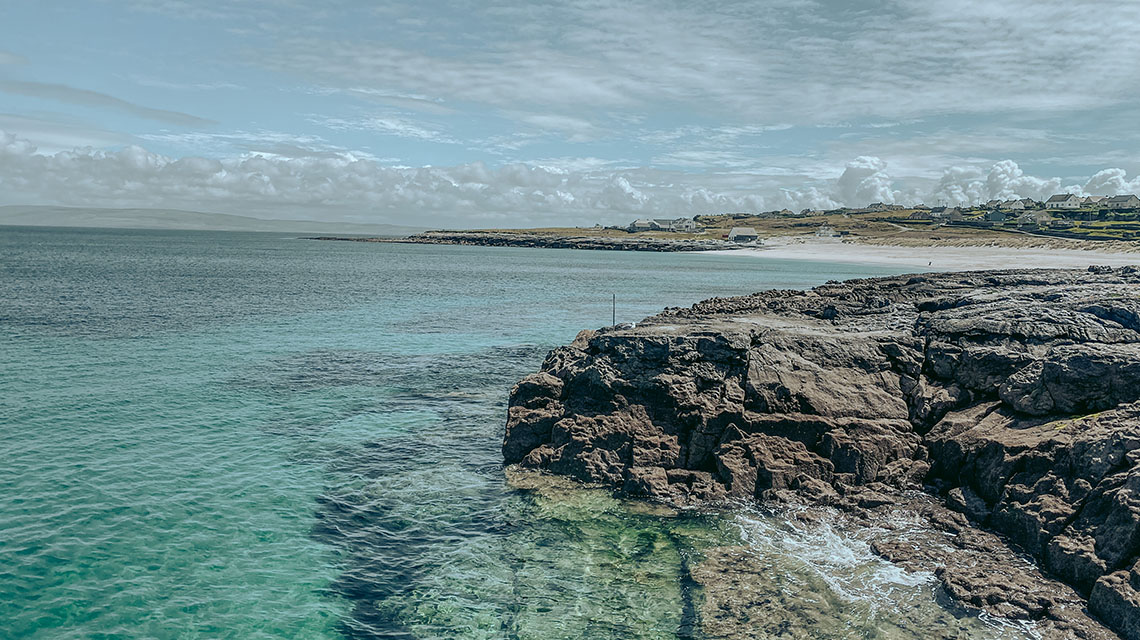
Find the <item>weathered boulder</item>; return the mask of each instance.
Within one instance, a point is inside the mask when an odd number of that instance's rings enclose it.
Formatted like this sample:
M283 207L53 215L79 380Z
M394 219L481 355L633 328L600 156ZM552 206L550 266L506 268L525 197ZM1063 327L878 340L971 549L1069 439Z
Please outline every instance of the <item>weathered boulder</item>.
M518 463L532 450L548 442L554 425L564 414L564 408L558 400L562 392L563 380L547 373L538 373L529 376L515 385L511 392L508 413L510 422L517 426L513 438L504 444L503 452L505 461L509 464Z
M1129 570L1118 571L1104 576L1096 582L1089 600L1089 609L1103 620L1112 621L1112 625L1121 636L1128 639L1140 637L1140 615L1135 614L1140 608L1140 561Z
M1091 271L1046 270L933 274L829 283L810 291L770 291L737 298L715 298L686 309L670 309L633 327L584 332L570 345L551 352L539 373L522 380L512 392L503 449L505 461L612 485L632 494L678 503L736 500L796 501L839 506L872 523L878 510L900 505L906 490L926 489L964 516L944 509L922 516L951 535L962 554L939 573L949 594L997 615L1038 620L1064 637L1099 637L1077 612L1073 594L1024 567L986 588L985 581L1006 570L993 559L997 538L982 544L969 523L994 530L1090 600L1090 609L1127 640L1140 640L1132 620L1140 619L1136 574L1140 542L1140 271L1122 269ZM885 541L878 547L904 564L924 554L939 557L933 537L919 552Z
M1103 410L1140 399L1140 344L1101 344L1063 344L1049 350L1042 359L1035 361L1007 378L999 387L999 394L1003 401L1018 412L1034 415L1089 413Z

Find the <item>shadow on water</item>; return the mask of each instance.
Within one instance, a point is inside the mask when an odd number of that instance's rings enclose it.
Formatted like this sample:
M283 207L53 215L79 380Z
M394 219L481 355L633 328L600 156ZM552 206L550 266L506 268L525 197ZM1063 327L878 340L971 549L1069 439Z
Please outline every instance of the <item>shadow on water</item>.
M539 362L547 350L534 347L513 347L460 355L410 356L347 350L322 350L267 361L260 370L248 372L235 383L279 398L284 406L299 396L327 396L329 410L304 413L286 410L263 424L262 430L299 439L298 457L323 464L329 483L317 500L310 537L338 550L340 574L330 586L330 594L351 603L351 615L340 624L340 633L349 638L420 638L403 619L426 573L438 572L459 540L477 538L492 551L499 546L493 539L507 535L512 526L501 518L502 502L512 492L504 486L497 452L506 400L500 389L509 386L521 364ZM321 434L358 422L363 437L354 444L337 436L321 446Z

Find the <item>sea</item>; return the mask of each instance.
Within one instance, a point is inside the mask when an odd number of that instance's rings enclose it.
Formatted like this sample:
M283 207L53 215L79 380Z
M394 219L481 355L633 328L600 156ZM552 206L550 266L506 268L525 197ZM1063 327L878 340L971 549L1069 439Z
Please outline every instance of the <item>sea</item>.
M909 574L875 557L859 532L760 510L679 511L622 499L603 489L503 468L500 453L508 394L514 381L538 369L547 353L588 328L637 321L666 307L771 288L804 289L829 280L895 274L898 268L727 255L617 252L312 241L284 234L0 227L0 637L52 639L167 638L631 639L708 637L700 590L688 575L710 549L742 548L768 601L748 637L829 638L1023 638L1028 632L953 609L930 575Z

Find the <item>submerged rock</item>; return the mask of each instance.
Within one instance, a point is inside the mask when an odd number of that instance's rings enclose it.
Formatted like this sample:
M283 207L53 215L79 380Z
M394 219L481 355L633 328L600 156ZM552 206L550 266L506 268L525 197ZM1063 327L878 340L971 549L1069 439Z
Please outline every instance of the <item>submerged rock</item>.
M830 283L810 291L770 291L737 298L707 300L688 309L670 309L633 327L584 332L570 345L551 352L540 372L521 381L512 392L503 452L507 462L563 474L674 504L695 504L734 499L835 505L868 524L880 524L884 510L905 510L924 521L932 536L877 542L877 551L898 563L937 571L946 592L962 602L1005 618L1035 620L1052 637L1112 637L1085 613L1085 599L1091 612L1126 640L1140 640L1140 283L1136 269L1078 271L1038 270L934 274ZM1018 563L1009 545L1029 555L1036 563Z

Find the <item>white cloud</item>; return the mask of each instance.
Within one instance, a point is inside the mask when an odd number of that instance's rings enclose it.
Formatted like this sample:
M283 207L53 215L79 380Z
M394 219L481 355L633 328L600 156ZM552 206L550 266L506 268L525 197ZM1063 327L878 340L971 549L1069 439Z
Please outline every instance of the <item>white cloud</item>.
M1083 191L1088 195L1109 195L1133 193L1140 193L1140 176L1136 176L1132 180L1128 180L1124 170L1117 168L1109 168L1101 171L1092 176L1084 186Z
M28 157L35 153L36 147L31 142L26 139L16 137L15 135L0 131L0 150L5 156Z
M885 171L887 164L878 157L860 156L848 164L836 184L836 195L839 202L857 206L872 202L894 203L898 195L892 188L892 180Z
M1044 178L1028 175L1013 160L1003 160L986 169L975 167L948 167L931 193L931 200L955 204L968 204L985 202L991 199L1030 198L1042 200L1059 193L1071 193L1082 196L1089 195L1114 195L1140 192L1140 175L1129 180L1124 169L1112 168L1101 170L1083 182L1078 181L1067 184L1059 177Z
M592 171L615 166L630 165L630 161L618 160L611 160L594 157L568 157L544 158L532 160L525 163L557 173Z
M101 129L82 121L57 114L51 114L51 118L31 117L0 113L0 130L15 132L39 149L40 153L53 153L72 149L78 147L90 147L101 148L125 145L137 142L134 137Z
M594 159L563 159L560 167L511 164L495 167L479 162L447 167L402 167L386 165L357 152L315 149L295 154L248 153L219 160L194 156L174 159L131 145L116 151L78 149L50 154L38 153L31 141L0 131L0 204L44 204L181 208L267 215L415 224L425 226L521 226L618 223L640 215L687 216L705 213L858 206L874 201L974 202L1015 195L1042 198L1061 188L1061 179L1028 176L1012 161L999 162L988 168L950 167L937 182L889 175L887 164L877 157L857 157L831 179L734 171L693 174L658 169L616 167ZM1127 176L1121 169L1105 169L1079 185L1062 187L1079 193L1140 192L1140 178ZM274 139L274 134L229 134L231 138Z
M312 116L308 118L309 122L323 126L330 129L344 131L369 131L386 135L444 144L459 144L457 140L442 132L402 117L391 115L371 116L352 119Z
M931 198L932 202L943 202L949 204L963 204L983 202L994 199L1029 198L1040 200L1045 199L1061 190L1061 180L1057 178L1041 178L1025 175L1021 168L1010 159L995 164L987 170L975 167L951 167L946 169L933 192Z

